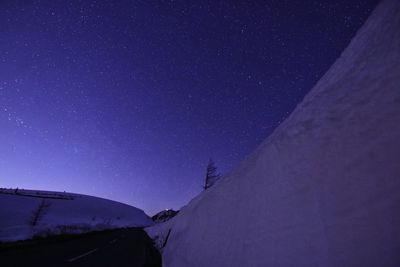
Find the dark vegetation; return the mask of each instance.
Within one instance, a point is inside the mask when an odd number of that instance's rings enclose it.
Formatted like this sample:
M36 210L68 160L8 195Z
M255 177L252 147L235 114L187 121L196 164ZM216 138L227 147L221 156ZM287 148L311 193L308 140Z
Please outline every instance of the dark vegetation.
M48 192L44 192L38 191L34 192L17 188L14 189L10 188L0 188L0 194L6 194L22 196L27 197L32 197L44 199L56 199L69 200L73 200L74 196L73 195L68 193Z
M215 164L211 158L207 166L206 172L205 183L203 187L205 190L209 188L215 184L221 177L221 175L217 172L217 168L215 165Z
M177 215L179 211L176 211L172 209L167 209L169 210L164 210L156 214L151 217L153 221L157 223L164 222L172 218Z
M37 207L32 213L29 223L29 225L34 226L36 226L42 219L47 212L48 209L51 205L52 204L44 199L42 199L42 200Z

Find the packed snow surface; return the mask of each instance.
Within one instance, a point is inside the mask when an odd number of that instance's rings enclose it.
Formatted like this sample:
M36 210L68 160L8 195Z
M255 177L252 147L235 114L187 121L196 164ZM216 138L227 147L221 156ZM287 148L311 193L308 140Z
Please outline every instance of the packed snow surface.
M287 119L245 160L229 175L194 199L171 220L147 229L161 247L164 267L239 266L400 266L400 0L385 0L377 7L340 57Z
M125 204L101 198L84 195L68 193L44 191L0 189L0 241L9 241L27 239L34 236L38 236L67 233L77 233L121 227L141 227L148 226L153 224L152 220L141 210Z

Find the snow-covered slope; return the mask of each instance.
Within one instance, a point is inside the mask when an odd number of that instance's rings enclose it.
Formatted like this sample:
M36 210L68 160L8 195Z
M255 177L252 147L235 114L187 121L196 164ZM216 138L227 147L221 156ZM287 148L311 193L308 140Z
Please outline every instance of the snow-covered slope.
M16 195L14 190L1 189L0 192L0 241L10 241L30 238L35 235L84 232L94 230L98 230L119 227L140 227L152 225L152 221L143 211L131 206L110 200L90 196L68 193L26 190L18 190ZM41 205L43 210L38 211Z
M284 123L279 126L238 168L220 182L194 199L171 220L147 229L149 235L165 238L171 228L167 244L163 249L163 263L165 267L206 266L388 266L400 266L400 0L384 0L376 9L340 57Z

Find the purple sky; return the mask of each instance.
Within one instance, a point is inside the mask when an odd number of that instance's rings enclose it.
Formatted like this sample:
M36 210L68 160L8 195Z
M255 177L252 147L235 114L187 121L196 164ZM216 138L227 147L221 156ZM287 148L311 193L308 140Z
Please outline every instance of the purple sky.
M207 162L211 156L222 173L227 173L282 122L340 54L376 4L377 0L299 1L188 1L113 1L67 1L55 0L31 1L2 0L0 7L0 187L68 191L104 197L136 206L151 214L165 208L179 208L201 191Z

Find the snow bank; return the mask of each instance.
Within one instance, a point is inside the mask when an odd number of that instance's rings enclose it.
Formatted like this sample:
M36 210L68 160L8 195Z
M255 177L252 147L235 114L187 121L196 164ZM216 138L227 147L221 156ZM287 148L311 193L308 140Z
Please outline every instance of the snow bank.
M171 220L147 229L150 235L158 238L158 244L166 245L163 249L163 263L165 267L236 266L400 266L400 0L385 0L376 9L341 56L285 122L278 127L235 171L220 182L194 199ZM168 230L171 234L166 241Z
M120 227L142 227L152 225L152 221L143 211L131 206L117 202L96 197L76 194L44 191L18 190L16 195L14 190L3 190L0 190L0 241L10 241L30 238L35 235L43 235L67 233L76 233ZM36 225L32 225L35 212L38 216ZM39 215L37 211L41 204L45 205Z

